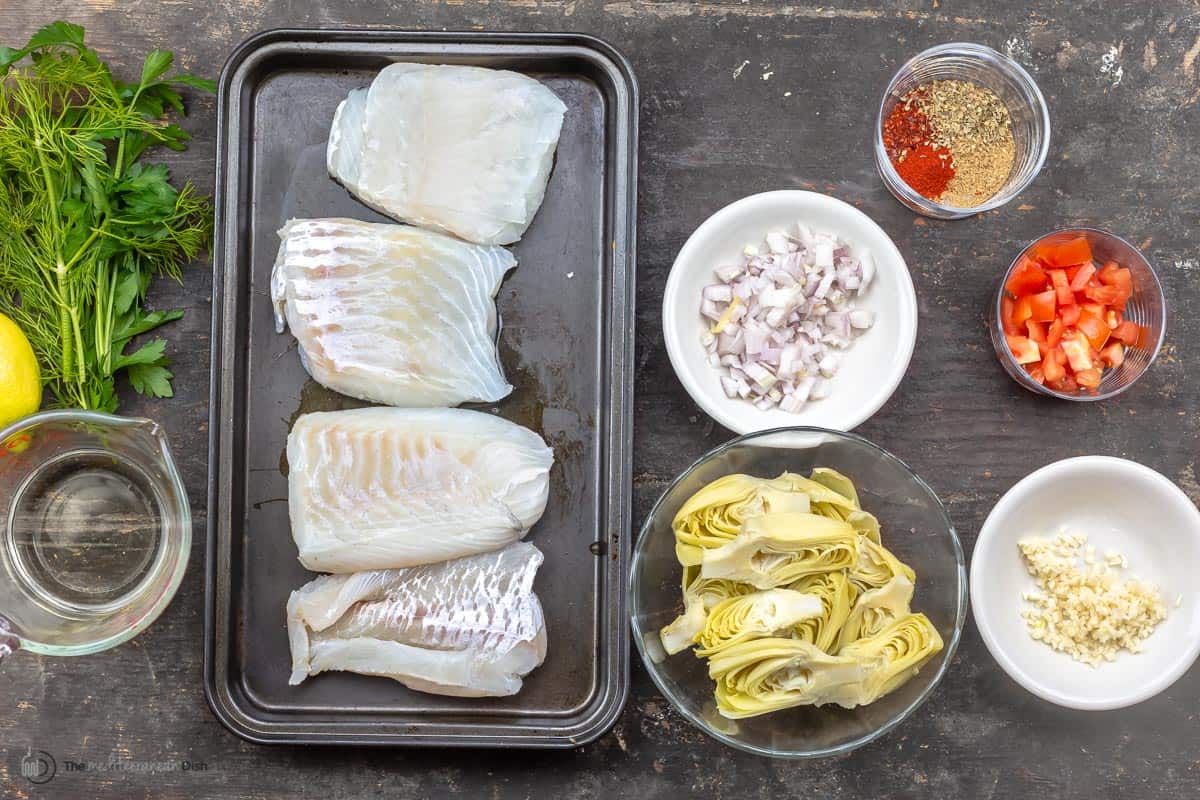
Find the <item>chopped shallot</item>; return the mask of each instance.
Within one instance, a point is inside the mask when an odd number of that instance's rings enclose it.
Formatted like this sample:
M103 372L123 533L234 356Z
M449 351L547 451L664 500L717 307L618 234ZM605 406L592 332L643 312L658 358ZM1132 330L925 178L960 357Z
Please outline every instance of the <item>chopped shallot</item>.
M727 397L746 399L763 411L778 408L791 413L799 412L807 403L827 397L841 360L836 351L852 345L854 337L874 325L874 311L856 308L852 299L864 293L875 275L875 263L869 251L853 247L829 233L800 224L794 234L774 230L766 235L765 247L746 245L740 263L719 266L715 271L718 282L703 288L699 311L711 324L700 337L709 361L720 374L721 388Z

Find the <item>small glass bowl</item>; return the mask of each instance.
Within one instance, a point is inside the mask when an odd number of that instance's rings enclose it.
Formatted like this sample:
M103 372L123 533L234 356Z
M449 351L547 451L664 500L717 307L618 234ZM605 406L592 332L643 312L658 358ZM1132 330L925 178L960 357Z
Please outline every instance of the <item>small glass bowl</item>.
M1115 396L1126 390L1150 367L1162 346L1165 337L1166 319L1165 298L1154 268L1138 249L1122 238L1108 231L1090 228L1071 228L1054 231L1028 244L1017 256L999 281L989 319L989 324L993 346L1003 368L1018 384L1035 393L1066 400L1086 402L1102 400ZM1123 365L1105 370L1099 387L1092 393L1081 390L1074 393L1059 392L1032 379L1028 372L1016 361L1007 344L1001 323L1001 302L1005 293L1004 287L1015 268L1030 251L1039 246L1080 236L1087 238L1097 264L1112 260L1131 270L1134 290L1123 316L1147 329L1145 340L1151 347L1127 347Z
M893 77L884 94L875 128L874 147L876 164L884 184L901 203L917 213L940 219L960 219L1003 206L1024 190L1035 178L1044 164L1049 147L1050 121L1044 97L1028 72L1013 60L988 47L970 43L948 43L925 50L906 62ZM893 167L883 142L883 124L898 101L912 89L935 80L947 79L970 81L993 91L1006 105L1012 121L1016 154L1013 168L1006 183L986 202L978 206L966 208L943 205L925 197L908 186Z
M929 697L949 666L961 635L967 607L967 580L963 550L952 523L935 493L899 459L857 435L811 427L793 427L750 433L713 449L690 466L668 487L649 513L634 548L628 595L634 639L645 666L658 689L686 719L712 737L739 750L779 758L797 759L843 754L872 741L902 722ZM912 610L925 613L940 633L945 646L904 685L870 705L848 710L836 706L798 707L746 719L729 720L718 714L705 662L689 651L666 655L658 632L682 611L681 587L682 568L675 556L672 520L683 503L703 486L724 475L740 473L773 478L785 471L807 474L815 466L839 470L854 482L864 509L879 517L884 545L915 570L917 578Z

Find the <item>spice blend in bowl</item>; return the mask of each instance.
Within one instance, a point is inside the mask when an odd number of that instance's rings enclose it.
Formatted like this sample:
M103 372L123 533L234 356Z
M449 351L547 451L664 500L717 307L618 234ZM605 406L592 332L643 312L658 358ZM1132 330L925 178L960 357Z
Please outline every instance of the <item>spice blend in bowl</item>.
M932 81L909 90L893 108L884 121L882 135L888 156L900 177L915 191L929 199L944 205L967 208L983 205L1004 187L1014 166L1016 153L1011 118L1006 105L993 91L971 81L953 79Z

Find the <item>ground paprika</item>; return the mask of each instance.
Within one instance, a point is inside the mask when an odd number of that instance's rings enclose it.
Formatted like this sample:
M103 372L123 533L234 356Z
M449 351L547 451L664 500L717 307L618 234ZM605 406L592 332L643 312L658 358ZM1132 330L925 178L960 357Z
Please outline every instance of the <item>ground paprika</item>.
M912 189L927 198L935 201L940 197L955 174L952 158L947 150L930 144L930 127L925 115L913 101L911 92L904 101L896 103L884 121L882 133L883 142L890 160L900 177Z

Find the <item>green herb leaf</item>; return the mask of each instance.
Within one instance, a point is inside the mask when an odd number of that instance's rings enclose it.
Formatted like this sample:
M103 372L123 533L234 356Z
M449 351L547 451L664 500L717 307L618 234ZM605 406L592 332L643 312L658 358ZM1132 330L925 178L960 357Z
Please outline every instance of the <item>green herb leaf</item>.
M23 58L27 53L23 50L19 50L9 47L0 47L0 70L7 70L9 66Z
M129 367L126 373L132 387L140 394L160 398L168 398L173 397L173 389L171 383L174 374L163 365L153 364L136 364Z
M164 74L172 66L174 58L172 52L160 49L154 49L144 59L141 76L141 86L147 86Z
M57 46L71 46L77 49L82 49L84 45L85 32L84 27L59 20L45 26L32 36L25 48L26 52Z
M121 320L114 330L113 341L122 345L133 337L150 331L165 323L179 319L184 315L180 310L144 312L139 309L137 313L131 314Z
M127 271L122 273L116 282L112 300L115 314L120 317L129 313L135 301L139 299L142 289L139 273L131 271ZM117 340L117 331L114 331L112 339ZM134 334L130 333L125 339L131 338Z
M161 339L154 339L132 353L118 355L113 364L114 371L138 364L160 364L165 363L164 354L166 342Z
M179 74L168 79L169 83L177 84L187 86L211 94L216 94L218 90L216 81L199 77L188 74Z

